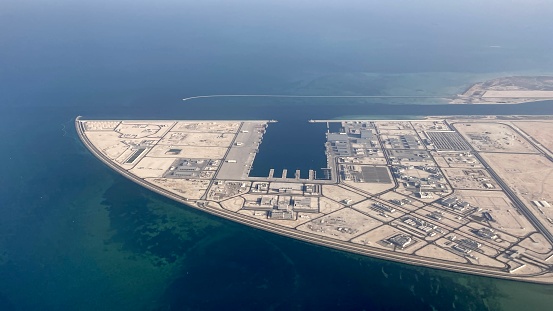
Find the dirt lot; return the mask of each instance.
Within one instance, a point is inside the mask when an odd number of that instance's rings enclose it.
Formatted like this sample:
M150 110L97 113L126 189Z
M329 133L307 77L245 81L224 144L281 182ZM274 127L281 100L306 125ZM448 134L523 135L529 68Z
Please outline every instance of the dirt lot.
M223 121L211 122L184 122L182 121L177 123L175 127L173 127L172 131L197 132L195 133L236 133L240 125L240 122L227 122Z
M512 130L509 126L498 123L472 122L470 123L456 123L454 126L470 143L476 149L483 152L532 152L537 153L538 151L522 137Z
M513 123L518 127L531 136L535 139L550 151L553 151L553 121L518 121Z
M309 222L298 227L298 230L309 232L316 232L321 235L346 241L351 239L356 236L374 228L382 224L380 221L362 214L349 208L345 208L325 216Z

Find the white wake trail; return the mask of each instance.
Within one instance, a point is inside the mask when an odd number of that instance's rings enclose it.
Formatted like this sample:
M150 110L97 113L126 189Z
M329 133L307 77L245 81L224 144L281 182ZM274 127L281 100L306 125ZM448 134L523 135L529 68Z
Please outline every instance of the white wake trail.
M216 95L204 95L188 97L181 100L186 101L195 99L208 98L235 97L261 97L284 98L424 98L445 99L445 96L423 96L401 95L393 96L395 95L288 95L266 94L220 94Z

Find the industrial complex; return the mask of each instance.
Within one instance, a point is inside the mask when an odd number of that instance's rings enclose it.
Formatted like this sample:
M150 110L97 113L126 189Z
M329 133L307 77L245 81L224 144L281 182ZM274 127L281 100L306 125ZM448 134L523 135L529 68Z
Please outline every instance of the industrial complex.
M553 192L549 192L553 185L553 120L520 117L504 118L490 116L474 118L445 118L430 117L419 120L310 120L327 124L326 143L320 149L328 156L324 176L318 176L311 170L305 180L297 170L292 178L285 172L275 178L273 169L264 177L251 177L250 172L265 132L273 121L149 120L76 120L77 133L88 149L107 165L128 178L156 192L193 207L247 225L316 244L383 259L460 272L524 281L553 284ZM340 123L339 131L330 131L330 123Z

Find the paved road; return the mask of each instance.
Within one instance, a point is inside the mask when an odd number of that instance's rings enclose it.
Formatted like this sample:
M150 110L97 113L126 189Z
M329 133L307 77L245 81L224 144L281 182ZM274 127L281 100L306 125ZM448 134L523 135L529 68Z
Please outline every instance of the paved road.
M462 135L460 136L470 145L472 149L471 151L495 180L496 180L504 192L515 205L522 213L541 234L553 245L553 235L541 222L526 206L522 200L515 194L501 178L490 166L483 158ZM445 121L448 125L455 129L454 124L451 124L447 121Z

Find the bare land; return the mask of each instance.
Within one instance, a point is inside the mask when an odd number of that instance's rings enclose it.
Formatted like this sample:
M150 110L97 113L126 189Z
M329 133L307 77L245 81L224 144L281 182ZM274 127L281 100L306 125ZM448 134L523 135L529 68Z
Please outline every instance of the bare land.
M553 100L553 77L549 76L514 76L512 77L503 77L483 82L476 83L467 89L464 93L459 95L450 102L454 104L515 104L543 100Z
M512 122L513 125L518 127L525 132L550 151L553 151L553 122L528 121L521 121L519 122Z

